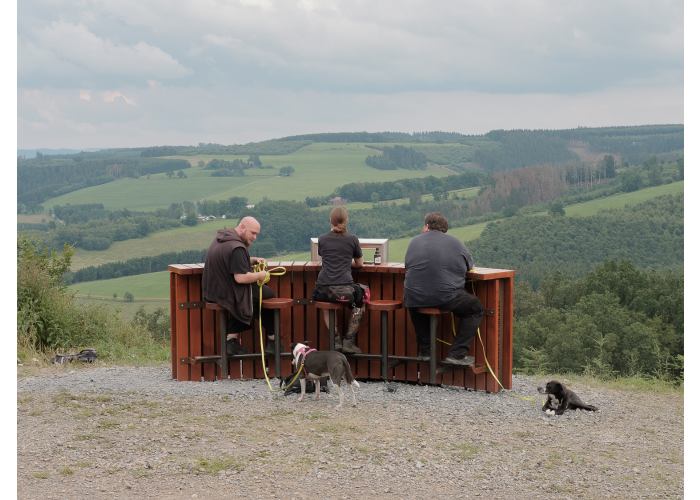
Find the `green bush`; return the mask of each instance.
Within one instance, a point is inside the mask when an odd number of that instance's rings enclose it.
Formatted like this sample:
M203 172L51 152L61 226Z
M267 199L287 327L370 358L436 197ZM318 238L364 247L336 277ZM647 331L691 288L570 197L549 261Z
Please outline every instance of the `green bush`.
M515 369L529 373L553 372L586 374L606 379L622 376L656 378L679 382L683 380L683 312L682 271L668 271L663 274L636 268L628 261L607 261L580 279L575 279L556 272L546 276L539 291L535 291L525 282L517 284L513 356Z
M85 347L92 347L97 350L99 359L126 361L162 361L168 359L169 349L164 338L154 339L147 328L137 322L127 323L120 319L117 312L104 306L75 304L72 295L68 292L62 279L70 264L72 249L67 245L61 254L47 249L36 242L22 238L18 242L17 323L17 346L20 359L24 359L37 353L48 353L58 351L78 350Z

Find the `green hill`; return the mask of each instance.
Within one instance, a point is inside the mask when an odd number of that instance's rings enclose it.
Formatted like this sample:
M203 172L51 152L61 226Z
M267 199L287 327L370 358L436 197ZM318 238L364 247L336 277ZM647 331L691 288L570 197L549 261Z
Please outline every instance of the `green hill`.
M377 170L365 165L365 158L378 152L361 144L314 143L304 147L290 154L260 156L261 163L274 168L248 169L243 177L211 177L211 172L197 166L200 161L206 162L214 158L228 160L248 158L241 155L202 155L171 157L176 159L189 161L192 167L185 170L186 178L169 177L164 173L134 178L126 178L86 188L47 200L42 204L46 207L68 204L103 203L106 209L154 210L158 208L166 208L173 202L206 200L221 200L236 196L244 197L254 203L263 199L303 201L306 197L327 194L340 185L363 180L377 182L429 176L442 177L456 172L438 165L433 165L424 170ZM279 176L279 168L292 165L294 173L287 177Z
M76 250L72 262L72 268L76 269L118 261L124 261L130 258L157 255L163 253L190 250L201 250L208 247L217 229L235 225L234 221L216 220L189 227L185 227L153 233L144 238L114 242L108 249L102 251ZM612 196L566 206L566 216L590 216L607 209L621 208L628 204L633 205L666 194L683 193L684 182L680 181L674 183L642 189L632 193L619 193ZM471 241L479 237L486 223L480 223L468 226L451 228L449 233L464 241ZM390 246L390 260L402 262L410 237L398 239L392 239ZM308 250L280 256L281 260L300 260L306 258ZM352 217L352 210L368 207L352 204L348 206ZM473 195L476 189L472 188L468 192Z
M477 262L490 267L515 269L520 279L524 279L536 287L545 275L554 271L560 271L571 278L581 276L606 260L620 259L629 260L639 268L660 269L678 268L683 266L683 196L679 194L659 197L636 205L614 210L602 211L596 215L583 217L539 216L520 216L487 225L480 237L471 245Z
M537 216L517 217L491 222L451 228L449 233L465 242L474 253L480 266L514 268L520 277L536 280L545 272L559 268L578 276L591 269L596 264L610 258L633 258L639 265L657 267L678 267L683 261L682 182L679 182L574 205L567 207L567 213L574 212L571 216L553 218L542 213ZM166 271L105 280L81 283L69 287L83 297L87 296L111 299L115 292L121 301L124 292L129 291L138 299L168 298L169 284ZM170 251L175 251L173 242L180 240L189 241L196 237L202 237L203 249L208 246L217 223L210 223L192 228L163 232L163 243L170 241ZM389 260L402 263L411 237L389 240ZM275 260L306 261L311 257L310 250L278 256ZM624 208L611 210L622 203ZM659 260L657 252L666 257ZM194 229L207 230L199 234ZM136 243L144 240L129 240ZM674 197L666 192L676 193Z

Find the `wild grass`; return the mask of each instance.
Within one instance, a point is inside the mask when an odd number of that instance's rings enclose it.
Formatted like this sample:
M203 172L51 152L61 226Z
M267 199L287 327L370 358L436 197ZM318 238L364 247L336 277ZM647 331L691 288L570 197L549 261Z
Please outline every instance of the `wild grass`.
M226 456L211 458L199 458L196 462L196 467L198 471L210 474L215 475L224 470L235 470L240 472L245 469L245 463L241 460L235 457L230 456Z
M587 375L571 373L546 373L542 372L533 376L541 378L542 385L550 380L558 380L566 384L584 385L619 390L658 393L677 393L681 394L685 391L683 382L674 381L657 378L638 376L617 376L606 378L602 378L598 376Z

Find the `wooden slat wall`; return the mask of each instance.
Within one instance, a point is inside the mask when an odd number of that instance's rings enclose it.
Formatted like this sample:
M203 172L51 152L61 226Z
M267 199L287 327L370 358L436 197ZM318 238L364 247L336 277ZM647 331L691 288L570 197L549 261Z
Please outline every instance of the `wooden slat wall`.
M196 307L180 308L179 304L202 302L201 289L202 264L179 264L170 266L172 376L178 380L215 380L219 375L215 363L192 364L180 362L181 358L218 353L217 319L213 312ZM485 356L505 388L512 388L513 271L479 268L469 274L469 285L480 299L486 311L480 326L481 342L475 337L469 352L476 357L476 365L483 365ZM283 276L273 276L269 284L278 296L299 300L291 309L280 311L281 351L289 353L294 343L306 341L313 347L324 350L329 348L329 334L322 317L313 304L305 303L311 296L321 265L313 262L269 262L268 267L282 266L287 270ZM383 266L368 266L353 273L358 282L369 285L374 299L403 299L404 268L402 264L388 264ZM414 328L404 308L389 313L389 354L415 356L417 351ZM438 383L493 392L500 390L498 383L488 372L476 374L468 367L447 370L436 378ZM379 313L366 311L356 340L364 353L381 354L381 325ZM389 371L388 376L392 380L428 383L427 363L406 362ZM230 361L229 377L234 378L263 378L262 362L257 360ZM381 380L380 360L355 360L350 361L355 375L361 379ZM451 315L442 314L437 337L451 344L453 337ZM261 352L257 323L255 331L241 333L242 344L252 352ZM281 374L286 376L292 373L290 359L282 357ZM349 316L342 313L338 319L339 334L344 334ZM448 345L438 341L438 354L443 358L449 349ZM274 377L274 360L267 362L269 377Z

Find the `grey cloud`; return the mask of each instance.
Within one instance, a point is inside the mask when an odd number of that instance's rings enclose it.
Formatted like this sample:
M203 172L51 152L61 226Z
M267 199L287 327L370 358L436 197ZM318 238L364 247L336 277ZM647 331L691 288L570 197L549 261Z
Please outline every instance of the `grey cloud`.
M56 21L20 40L18 65L20 80L39 80L43 78L57 78L69 84L85 85L86 84L97 85L102 81L109 81L111 85L138 80L144 81L149 78L168 79L181 78L191 72L171 56L158 47L142 41L137 41L132 44L119 44L97 35L81 24L75 24L62 21Z
M286 86L364 91L424 90L559 91L598 89L634 79L650 77L659 64L677 75L682 69L682 1L590 1L430 2L416 1L397 4L390 2L223 2L192 0L177 3L177 9L168 2L110 2L88 3L97 14L91 22L83 11L68 9L65 15L81 18L73 22L51 20L35 43L46 51L61 47L63 61L88 64L90 69L109 75L128 75L140 71L161 72L160 78L181 78L191 69L191 81L219 82L232 80L280 89ZM82 25L89 34L92 24L116 29L118 18L131 39L111 45L109 33L96 40L80 30ZM82 40L90 50L62 46L64 31L73 40ZM95 58L97 53L105 55L105 65ZM134 64L116 62L123 56Z
M324 131L449 129L471 134L494 129L683 121L683 2L679 0L467 0L380 2L369 0L303 0L297 1L235 0L23 0L18 3L18 74L19 142L26 147L94 147L209 142L238 143L292 134ZM116 92L110 102L101 98L104 92ZM81 90L92 99L80 101Z

